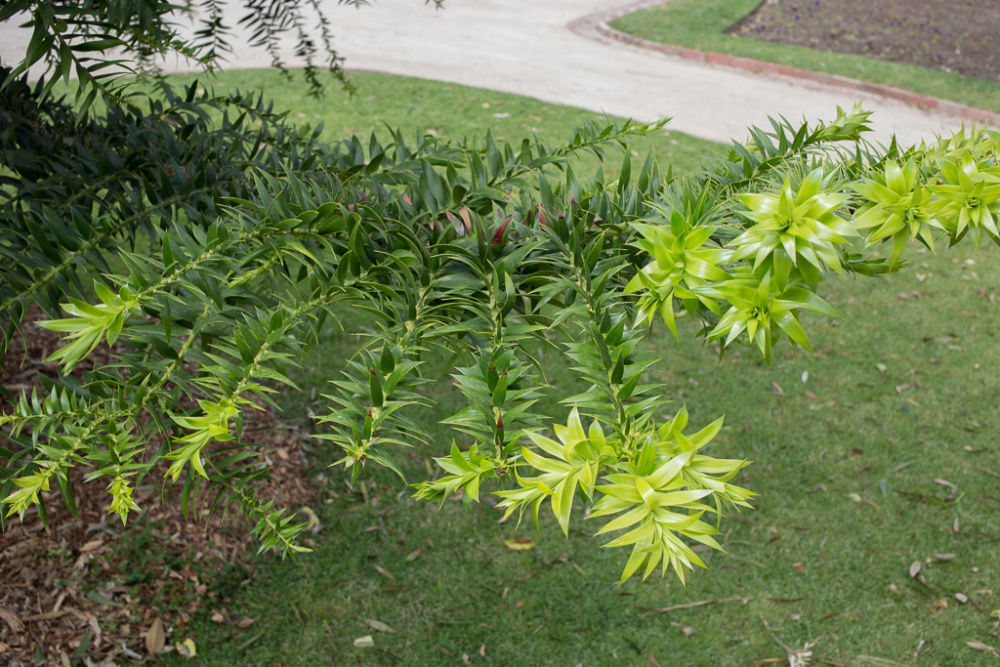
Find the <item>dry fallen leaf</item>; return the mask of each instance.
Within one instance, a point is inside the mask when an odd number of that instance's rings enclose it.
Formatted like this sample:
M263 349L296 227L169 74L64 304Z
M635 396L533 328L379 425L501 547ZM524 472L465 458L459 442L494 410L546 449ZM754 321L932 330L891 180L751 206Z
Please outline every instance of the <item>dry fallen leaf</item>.
M99 539L92 540L86 543L79 549L80 553L88 553L97 549L104 545L104 541L102 538L97 538Z
M934 482L940 485L945 486L949 488L953 491L957 491L957 485L947 480L939 478L934 478Z
M471 665L471 662L469 657L467 653L463 653L461 657L462 663L465 665Z
M5 608L0 608L0 617L10 628L12 632L19 633L24 630L24 626L17 614L10 610Z
M773 392L779 396L785 396L785 393L783 389L777 382L772 380L770 387Z
M395 633L395 630L385 623L378 620L372 619L366 619L367 625L375 630L385 633Z
M1000 652L995 648L978 641L974 640L970 640L965 643L968 647L983 653L988 652L994 655L1000 656Z
M95 637L95 645L99 645L101 641L102 631L100 625L96 616L90 613L85 613L88 623Z
M226 622L225 618L219 611L214 611L211 616L210 620L214 623L221 624Z
M485 658L486 648L486 644L482 644L478 652L480 656L480 657Z
M237 627L244 629L250 627L255 621L255 619L249 618L244 618L236 623Z
M956 592L954 597L962 604L966 604L968 601L968 597L964 594L960 592Z
M922 568L922 564L920 560L916 560L910 565L909 570L909 574L910 578L915 578L920 572Z
M389 571L377 564L375 564L374 567L380 574L389 579L395 581L395 578Z
M156 618L146 633L145 638L145 644L148 652L152 655L159 654L163 650L165 643L165 637L161 619Z
M354 639L353 644L356 648L357 647L369 648L374 646L374 641L371 635L365 635Z
M517 551L529 550L534 547L535 541L528 538L514 538L505 540L504 543L509 549Z
M192 639L188 638L183 642L179 642L174 645L179 654L189 659L193 658L197 655L196 646Z
M405 562L411 562L419 558L422 553L423 548L421 547L408 554L405 558Z

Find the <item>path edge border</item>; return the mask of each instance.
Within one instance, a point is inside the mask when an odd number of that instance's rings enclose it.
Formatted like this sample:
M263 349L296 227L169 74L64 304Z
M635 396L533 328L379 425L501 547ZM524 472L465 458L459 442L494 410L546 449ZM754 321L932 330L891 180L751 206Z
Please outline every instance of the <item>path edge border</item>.
M610 10L589 14L568 23L567 28L581 37L592 39L594 31L601 37L643 49L707 64L734 68L754 72L777 75L816 83L856 92L873 94L968 121L1000 127L1000 113L990 111L886 85L739 56L699 50L651 41L628 34L611 27L610 22L625 15L666 3L671 0L640 0L633 3Z

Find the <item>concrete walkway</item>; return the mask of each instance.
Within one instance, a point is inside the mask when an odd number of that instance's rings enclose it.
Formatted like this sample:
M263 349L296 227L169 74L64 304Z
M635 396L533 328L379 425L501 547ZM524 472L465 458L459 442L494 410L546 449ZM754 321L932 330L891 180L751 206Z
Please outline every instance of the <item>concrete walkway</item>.
M858 93L816 83L695 62L612 41L578 19L620 7L626 0L447 0L442 11L418 0L379 0L375 5L358 8L327 2L338 49L350 68L427 78L530 96L541 100L647 121L666 116L674 118L669 128L706 139L725 142L746 137L746 126L766 124L767 115L783 115L792 121L833 118L838 105L849 108L855 103ZM898 101L868 94L864 106L874 111L875 138L883 141L894 132L902 142L911 143L959 128L960 118L915 108ZM229 41L237 48L224 66L228 68L269 67L271 58L265 51L238 46L246 41L238 35ZM22 54L28 35L9 24L0 25L0 58L11 62ZM229 3L224 23L235 27L243 11ZM192 70L190 64L173 60L163 64L168 71ZM288 63L296 64L291 36L286 51ZM566 26L575 21L575 32Z

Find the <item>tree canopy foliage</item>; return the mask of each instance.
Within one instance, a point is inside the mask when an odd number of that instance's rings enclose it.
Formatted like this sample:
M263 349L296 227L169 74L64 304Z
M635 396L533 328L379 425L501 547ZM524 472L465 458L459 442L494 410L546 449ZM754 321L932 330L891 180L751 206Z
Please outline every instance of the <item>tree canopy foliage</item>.
M336 51L330 18L322 0L205 0L174 2L167 0L97 0L83 3L75 0L0 0L0 23L24 14L32 33L24 58L12 69L11 81L39 63L50 76L44 92L61 80L68 84L74 77L77 84L75 112L82 116L99 95L119 103L127 103L123 93L127 86L122 74L156 73L156 59L172 52L197 63L207 71L216 69L232 50L230 42L237 27L249 33L250 46L264 49L271 57L273 66L287 72L280 45L287 34L295 38L295 57L300 61L312 94L322 93L321 71L328 69L341 84L349 86ZM237 26L225 24L226 6L240 6L243 14ZM368 0L338 0L338 4L363 6Z
M615 534L606 545L632 548L621 578L702 565L691 542L717 547L718 522L727 509L749 506L754 494L731 481L748 462L713 458L707 446L723 427L721 418L692 434L686 410L668 405L645 371L663 362L642 352L657 317L677 336L676 319L692 318L707 341L752 347L767 361L782 339L809 349L802 314L837 317L820 295L825 279L850 274L869 276L896 270L911 239L933 248L965 239L1000 241L1000 134L975 129L920 147L874 146L863 140L869 114L857 108L815 126L776 120L692 174L665 172L650 158L633 165L628 150L619 173L576 174L569 159L576 153L622 149L633 136L659 131L664 123L585 123L564 145L504 144L490 135L455 143L421 135L409 144L399 132L327 145L289 125L259 97L175 89L161 81L157 94L89 114L51 97L49 83L29 84L17 70L3 70L0 130L0 316L5 346L34 305L50 317L42 326L64 333L64 345L52 355L62 374L44 379L44 391L19 396L16 412L2 416L0 487L5 519L36 505L44 518L43 492L55 484L68 507L74 507L68 470L79 465L108 484L109 511L127 519L134 485L161 461L169 462L164 482L182 484L182 506L197 496L239 502L264 550L299 551L292 515L254 492L267 467L240 439L245 415L271 403L275 391L297 391L288 373L330 319L350 330L355 312L370 312L377 325L342 377L333 377L314 435L342 452L338 463L355 479L371 464L399 471L398 453L428 439L419 418L430 350L446 349L466 405L446 421L457 433L438 475L415 484L417 498L440 501L460 491L473 500L493 491L508 515L549 506L565 533L578 498L589 504L588 519L610 518L596 532ZM560 353L590 388L562 399L564 415L535 413L546 386L538 349ZM91 51L163 40L165 15L154 13L150 22L107 23L121 43L94 43ZM36 25L59 20L76 4L5 3L33 9ZM60 74L79 51L64 52L57 31L48 52ZM91 354L102 343L111 347L110 362L98 363ZM872 253L886 243L888 258Z

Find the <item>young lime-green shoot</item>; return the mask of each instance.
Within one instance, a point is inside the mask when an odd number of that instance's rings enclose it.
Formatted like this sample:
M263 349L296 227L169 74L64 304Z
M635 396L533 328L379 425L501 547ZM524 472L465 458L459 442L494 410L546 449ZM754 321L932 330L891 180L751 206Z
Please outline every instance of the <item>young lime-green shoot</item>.
M756 223L729 244L735 249L731 260L752 259L754 271L762 273L773 268L773 279L779 289L783 289L793 268L797 268L807 283L812 286L818 284L820 271L832 271L842 273L841 258L836 246L846 244L849 238L858 236L849 222L836 213L850 198L846 193L825 191L829 184L820 167L808 174L796 190L792 187L790 179L786 179L778 192L748 193L739 196L748 210L741 215Z
M728 279L729 275L721 266L729 261L732 251L714 245L710 240L716 228L712 226L692 226L680 211L674 210L671 214L669 226L638 223L631 224L641 236L634 244L645 251L652 259L626 286L625 293L630 294L643 289L649 290L639 297L639 318L650 323L658 311L676 339L677 332L673 306L675 297L694 309L699 302L718 315L720 309L710 284Z
M916 239L934 252L934 234L945 230L935 210L933 193L921 185L920 170L912 160L901 167L897 162L890 160L885 163L884 174L852 184L852 189L862 196L865 202L856 213L853 224L858 231L872 230L867 235L867 245L871 246L891 238L892 244L890 264L897 266L909 239Z

